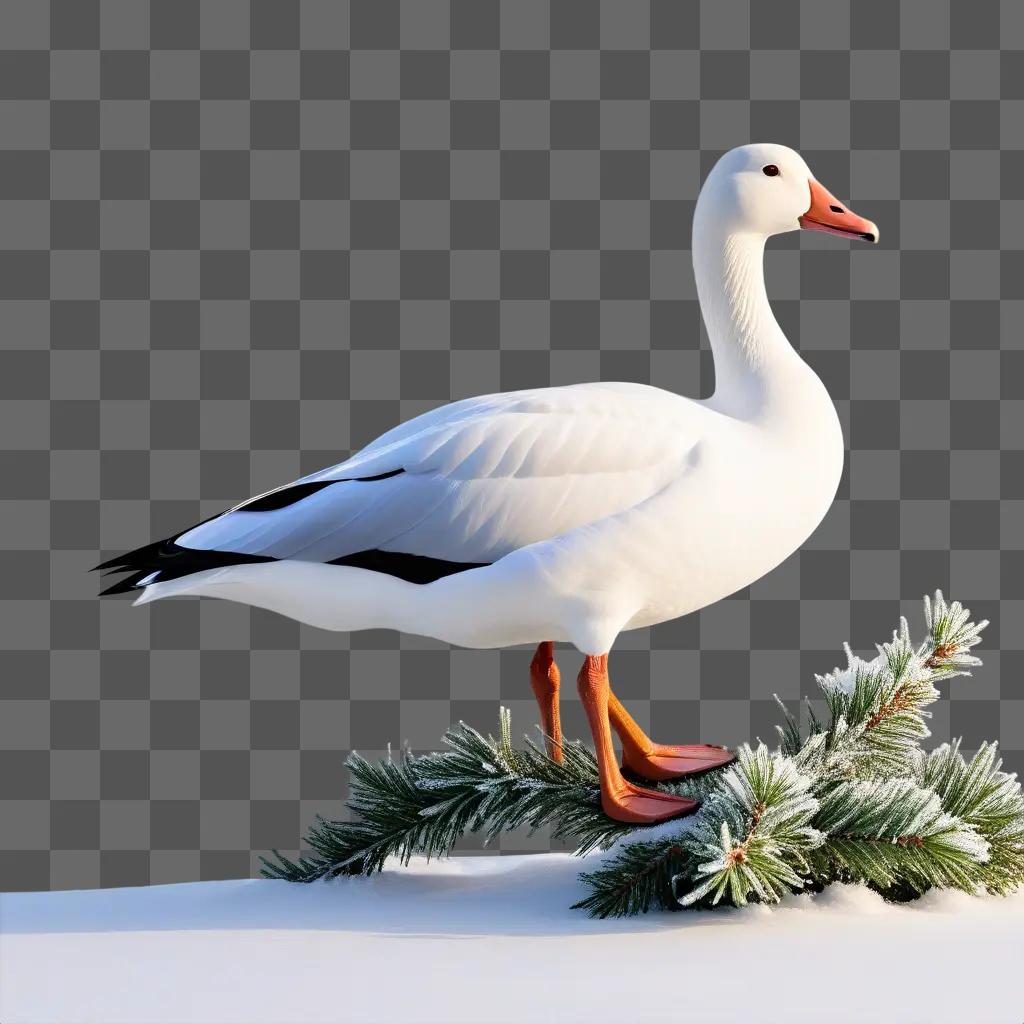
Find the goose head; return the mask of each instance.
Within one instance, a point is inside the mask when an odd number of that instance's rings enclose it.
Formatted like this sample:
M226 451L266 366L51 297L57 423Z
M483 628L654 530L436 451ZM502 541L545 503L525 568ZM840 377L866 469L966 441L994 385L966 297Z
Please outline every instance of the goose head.
M696 231L700 224L715 224L728 235L739 234L766 237L803 228L871 242L878 242L878 229L874 223L856 214L818 182L799 153L779 144L750 144L730 150L719 159L706 180L697 203L694 225Z

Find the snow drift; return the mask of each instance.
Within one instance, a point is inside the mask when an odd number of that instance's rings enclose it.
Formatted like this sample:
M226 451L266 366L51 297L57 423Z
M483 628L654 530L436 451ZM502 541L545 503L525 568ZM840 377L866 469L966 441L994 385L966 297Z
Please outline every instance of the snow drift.
M461 857L386 870L383 874L302 885L265 880L193 883L130 889L11 894L0 896L0 1019L6 1024L187 1024L282 1024L286 1022L588 1022L648 1020L663 1022L858 1022L881 1020L1022 1024L1024 1012L1018 962L1024 943L1024 892L1004 899L934 891L911 905L892 906L862 887L835 886L818 896L790 896L775 908L653 914L622 920L593 920L566 907L583 893L576 876L587 861L561 854L502 857Z

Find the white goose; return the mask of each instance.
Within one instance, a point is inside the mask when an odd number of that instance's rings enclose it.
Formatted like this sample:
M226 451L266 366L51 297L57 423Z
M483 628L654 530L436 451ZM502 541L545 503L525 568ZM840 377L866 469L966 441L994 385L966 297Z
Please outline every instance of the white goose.
M837 415L823 383L791 347L770 311L761 261L766 237L802 227L875 242L876 225L851 213L814 179L800 154L780 145L755 144L728 151L709 174L695 208L692 250L698 293L715 360L717 388L710 400L698 401L640 383L594 383L496 394L457 401L399 425L342 463L257 497L176 536L106 562L100 568L131 573L105 593L142 589L136 604L184 594L223 598L261 607L328 630L393 628L469 647L539 644L530 672L553 756L559 756L558 677L550 641L570 641L586 657L577 681L598 754L604 810L619 820L651 823L694 810L697 803L634 785L624 779L615 758L610 728L621 736L624 766L647 779L665 779L721 765L733 756L721 746L662 746L645 735L610 691L606 656L619 633L685 615L743 588L780 563L810 535L832 503L843 465L843 440Z

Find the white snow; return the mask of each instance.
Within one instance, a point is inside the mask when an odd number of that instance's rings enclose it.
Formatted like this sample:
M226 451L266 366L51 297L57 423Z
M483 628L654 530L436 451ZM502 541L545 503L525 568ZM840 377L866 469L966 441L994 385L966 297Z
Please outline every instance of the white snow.
M124 889L12 894L0 896L0 1019L6 1024L137 1024L335 1022L604 1022L814 1022L896 1022L1022 1024L1024 1005L1019 963L1024 944L1024 892L1004 899L933 892L911 906L891 906L863 887L836 887L819 896L792 897L776 908L654 914L626 920L599 921L567 908L584 893L576 877L584 862L565 854L461 858L392 868L374 878L347 878L305 886L266 880L211 882Z

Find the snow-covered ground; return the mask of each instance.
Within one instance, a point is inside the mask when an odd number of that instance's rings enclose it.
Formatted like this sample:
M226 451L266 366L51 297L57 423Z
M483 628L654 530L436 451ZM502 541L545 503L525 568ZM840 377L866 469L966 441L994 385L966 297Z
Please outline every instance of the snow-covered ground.
M566 854L510 857L466 857L390 870L375 878L342 879L305 886L266 880L212 882L125 889L3 895L0 899L0 1020L5 1024L96 1024L316 1022L616 1022L869 1022L876 1021L1023 1024L1024 993L1019 963L1024 946L1024 892L1004 900L935 892L910 907L892 907L861 887L837 887L817 897L793 897L778 907L707 913L659 914L621 921L595 921L567 908L582 892L576 878L582 862Z

